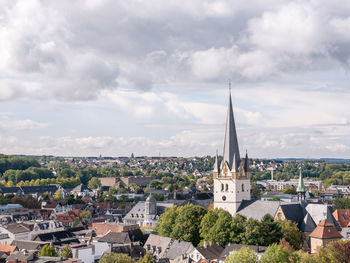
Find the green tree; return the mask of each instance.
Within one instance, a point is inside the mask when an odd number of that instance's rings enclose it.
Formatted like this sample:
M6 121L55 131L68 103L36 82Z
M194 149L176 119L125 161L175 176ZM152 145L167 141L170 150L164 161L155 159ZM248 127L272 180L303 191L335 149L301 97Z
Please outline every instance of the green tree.
M341 263L350 262L350 240L341 240L337 241L334 241L329 243L324 247L319 249L317 258L319 263Z
M261 227L263 242L259 245L268 246L274 243L278 243L282 237L282 233L280 224L278 222L274 221L273 217L269 214L267 214L262 218L261 223Z
M256 183L252 183L251 186L251 193L252 197L253 197L257 199L261 198L262 194L262 192L259 187Z
M292 186L290 187L289 187L283 190L283 193L288 194L293 194L293 195L297 194L296 189Z
M250 249L247 247L243 247L240 249L235 251L225 259L224 263L258 263L258 257L254 250Z
M317 256L304 252L301 250L294 252L293 255L294 260L293 263L295 262L298 263L317 263L319 262Z
M179 213L180 207L176 206L172 206L172 207L166 209L165 213L162 214L159 219L156 227L156 231L157 231L159 235L169 237L173 236L172 235L173 228L175 224L175 221Z
M104 254L100 260L99 259L99 263L135 263L135 261L129 256L125 254L115 253L107 253L109 254Z
M261 259L260 263L286 263L290 262L289 257L290 255L284 248L277 244L271 244L266 250L264 254Z
M289 220L282 220L278 221L278 223L281 227L283 236L283 238L296 250L300 249L302 244L302 233L300 232L298 227L297 224Z
M200 223L203 217L207 211L202 207L189 204L180 208L179 214L177 215L171 237L177 239L184 241L191 242L195 247L200 241Z
M62 200L63 196L61 191L59 189L54 193L53 198L55 200Z
M333 202L333 206L334 210L341 209L350 209L350 197L346 197L342 198L336 198Z
M201 226L200 231L201 237L208 241L215 243L219 242L218 243L222 246L226 246L230 242L232 223L232 217L230 213L225 210L221 209L215 209L209 211L203 218L201 222Z
M94 177L89 181L88 186L90 189L96 189L100 187L101 185L101 183L99 179L95 177Z
M66 258L72 258L73 256L72 251L68 245L67 245L63 247L61 252L60 255L61 257Z
M231 243L238 244L239 244L242 242L242 238L244 233L246 230L246 223L247 219L245 216L238 214L236 214L235 217L233 217L231 224L231 238L230 236Z
M89 211L85 211L81 213L80 214L79 216L81 221L84 225L88 225L90 221L91 217L91 213Z
M43 256L54 257L58 256L57 252L56 252L55 248L47 244L43 246L40 252L39 256Z
M259 245L263 243L263 235L262 231L261 224L258 220L251 218L249 218L245 223L244 229L246 230L241 234L242 239L241 242L242 244L251 245Z
M77 216L75 219L74 217L73 226L74 227L75 227L79 225L80 221L80 220Z
M153 256L150 252L147 252L144 256L144 257L139 259L137 262L138 263L153 263L155 262Z

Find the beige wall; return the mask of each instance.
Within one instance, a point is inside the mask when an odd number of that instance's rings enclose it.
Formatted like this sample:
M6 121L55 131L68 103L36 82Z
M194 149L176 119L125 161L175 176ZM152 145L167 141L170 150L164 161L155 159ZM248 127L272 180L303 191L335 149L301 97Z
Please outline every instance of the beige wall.
M317 248L319 247L323 247L329 243L333 241L338 241L339 239L340 238L332 239L321 239L310 237L311 245L311 253L317 253Z

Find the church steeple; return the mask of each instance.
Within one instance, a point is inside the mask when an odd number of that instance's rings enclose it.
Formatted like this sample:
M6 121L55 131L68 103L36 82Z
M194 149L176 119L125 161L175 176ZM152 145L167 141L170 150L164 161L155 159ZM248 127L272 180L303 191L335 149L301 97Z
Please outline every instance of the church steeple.
M300 200L300 201L304 199L305 201L305 192L306 192L305 190L303 178L302 174L301 167L300 168L299 181L298 186L296 190L298 195L298 200Z
M239 150L236 130L233 112L231 96L231 86L230 84L229 100L227 113L226 124L225 134L224 147L222 168L225 162L227 162L230 170L235 172L239 170L238 169L240 164L240 155Z

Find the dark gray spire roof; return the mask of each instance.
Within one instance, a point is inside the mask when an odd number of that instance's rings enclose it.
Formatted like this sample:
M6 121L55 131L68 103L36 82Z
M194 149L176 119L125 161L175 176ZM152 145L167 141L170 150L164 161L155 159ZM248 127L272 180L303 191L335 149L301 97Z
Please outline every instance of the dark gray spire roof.
M246 150L246 154L244 164L244 171L247 172L249 171L249 163L248 154Z
M239 166L240 162L240 155L239 150L236 130L233 112L231 97L231 92L230 90L228 108L226 121L225 138L224 144L223 161L223 165L226 161L228 163L230 170L234 171L238 171Z

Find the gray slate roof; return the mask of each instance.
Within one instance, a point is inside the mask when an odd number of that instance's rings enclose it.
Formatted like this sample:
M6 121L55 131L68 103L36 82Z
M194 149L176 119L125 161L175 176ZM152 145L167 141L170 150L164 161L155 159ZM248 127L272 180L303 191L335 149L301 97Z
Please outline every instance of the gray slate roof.
M124 218L130 220L134 220L141 219L145 218L145 201L139 201L125 216ZM157 215L160 215L164 213L166 208L168 207L172 207L174 203L158 202L156 203Z
M287 220L289 220L296 223L300 226L300 225L303 221L304 217L304 210L300 203L281 203L280 206Z
M237 212L238 213L247 217L248 218L252 218L256 219L260 221L263 217L264 215L269 214L273 217L274 217L277 210L281 202L277 201L267 201L257 200L252 202L243 200L242 205L241 205Z
M161 252L158 254L158 258L164 258L167 252L167 250L172 242L172 239L167 237L157 236L159 235L150 234L144 246L144 250L145 248L146 252L149 246L151 249L155 248L154 249L160 248Z
M326 204L308 204L305 209L310 215L316 225L317 225L324 219L326 219L334 225L339 232L341 229L338 223L332 214L332 208Z
M130 244L131 242L130 237L129 239L129 234L126 232L110 232L105 235L105 236L102 237L97 241L102 242L112 243L123 244Z
M309 213L307 213L304 218L300 226L300 230L304 232L311 232L316 228L316 224L315 223L311 217Z
M190 252L194 247L192 244L193 243L183 241L175 240L171 245L165 256L167 258L171 260L175 259L175 258L186 254Z
M14 245L20 250L24 249L29 250L36 250L46 244L50 244L47 242L34 241L24 240L12 240L14 241L10 244L13 245Z
M215 260L219 258L224 249L224 248L219 245L211 245L213 246L202 247L198 247L196 248L198 252L200 252L201 256L202 254L204 258L210 261L211 260Z

